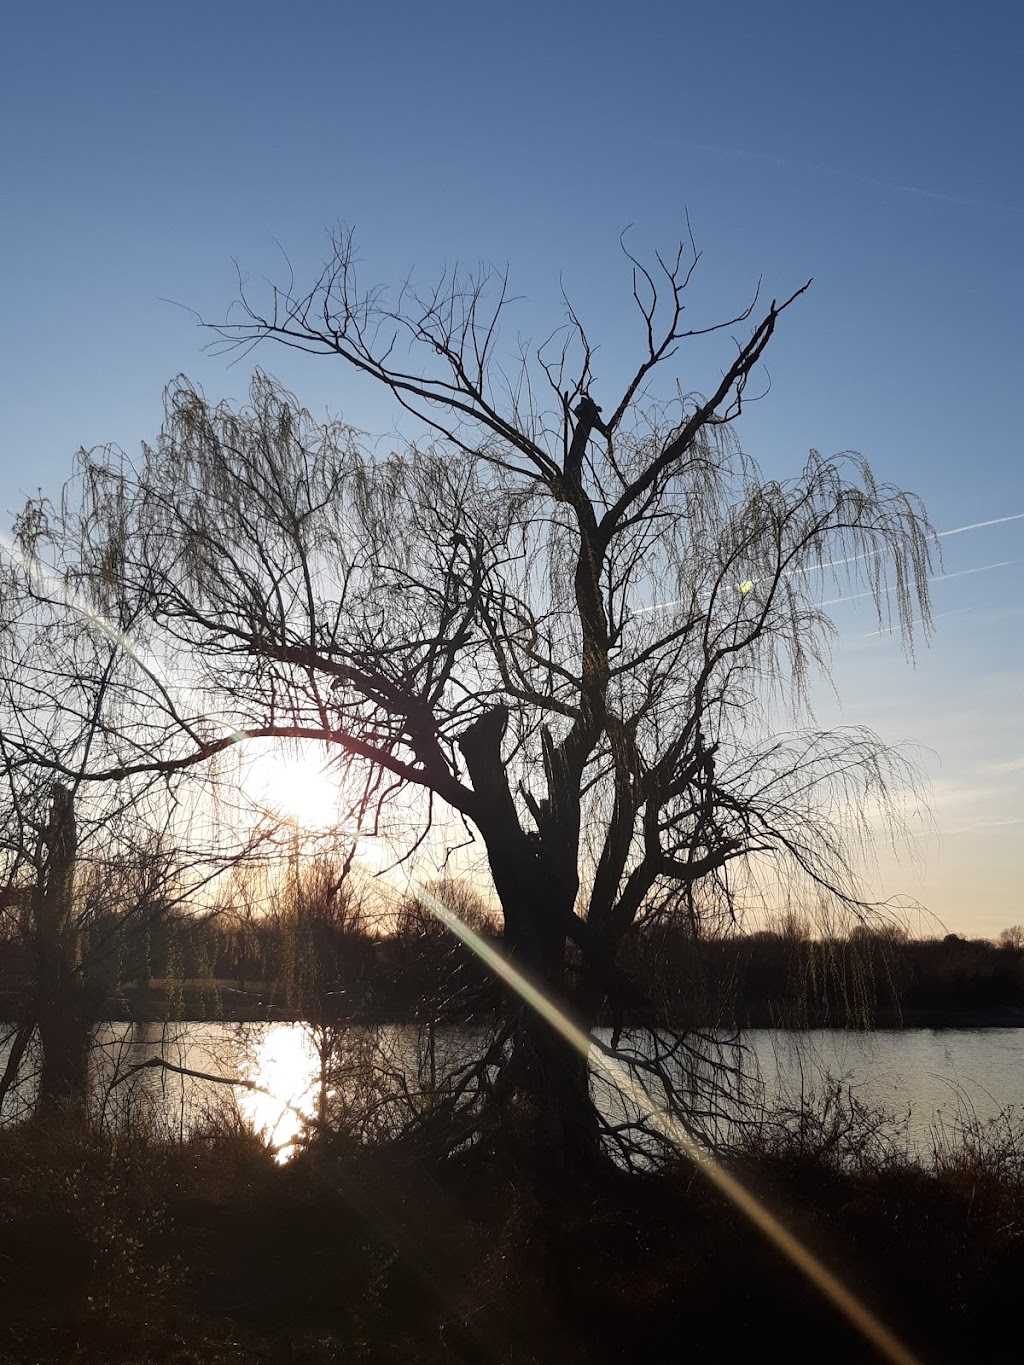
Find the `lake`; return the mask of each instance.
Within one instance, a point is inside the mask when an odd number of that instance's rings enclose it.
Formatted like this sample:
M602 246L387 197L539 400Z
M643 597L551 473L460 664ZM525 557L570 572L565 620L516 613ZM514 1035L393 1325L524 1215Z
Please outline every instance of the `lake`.
M744 1084L754 1083L768 1109L795 1105L836 1085L861 1105L893 1115L911 1151L926 1158L934 1142L953 1141L958 1124L974 1120L983 1124L1006 1110L1024 1111L1024 1028L916 1029L878 1032L753 1030L743 1034L740 1058ZM115 1121L130 1105L144 1103L161 1129L184 1135L216 1113L236 1111L287 1156L306 1116L315 1115L321 1079L320 1056L311 1030L300 1024L232 1024L191 1022L166 1025L109 1023L98 1027L93 1063L96 1104L106 1121ZM429 1050L415 1028L391 1026L374 1030L349 1030L340 1042L341 1074L332 1084L345 1090L345 1059L353 1059L351 1075L375 1075L381 1085L393 1085L396 1077L418 1076L421 1087L478 1048L482 1030L438 1031ZM112 1087L110 1083L155 1058L212 1076L243 1079L259 1089L232 1087L166 1070L145 1069ZM24 1112L31 1097L31 1080L19 1096L9 1096L0 1119L9 1120ZM0 1047L0 1070L7 1051Z

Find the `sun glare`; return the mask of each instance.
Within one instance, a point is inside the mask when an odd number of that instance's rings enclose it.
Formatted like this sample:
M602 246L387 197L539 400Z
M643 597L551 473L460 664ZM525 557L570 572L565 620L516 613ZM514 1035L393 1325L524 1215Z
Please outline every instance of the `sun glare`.
M241 1112L276 1149L276 1160L283 1165L294 1152L294 1145L304 1126L304 1120L315 1113L319 1069L314 1048L306 1033L292 1025L283 1024L270 1027L256 1045L246 1076L262 1089L240 1091L238 1103Z
M340 779L326 768L322 750L306 755L287 751L266 749L248 757L244 787L253 804L296 826L300 830L316 833L331 829L339 821Z

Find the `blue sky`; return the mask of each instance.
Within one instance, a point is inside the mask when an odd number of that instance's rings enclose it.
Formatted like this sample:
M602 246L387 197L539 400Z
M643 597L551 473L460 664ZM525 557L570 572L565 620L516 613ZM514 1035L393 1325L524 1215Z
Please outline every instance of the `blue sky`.
M5 7L0 26L3 149L0 505L13 511L25 491L57 489L77 445L115 441L130 449L158 430L162 386L182 370L217 397L243 397L249 365L209 354L186 306L219 318L234 296L233 257L249 275L282 275L281 243L303 278L321 256L324 227L341 219L356 226L367 278L431 277L445 260L510 262L523 334L541 336L556 315L559 276L600 343L597 401L628 364L636 334L616 238L632 222L635 249L671 246L688 208L704 259L692 296L693 317L712 320L746 302L759 275L770 298L815 277L812 290L786 317L768 356L773 392L745 416L739 436L773 476L796 472L808 449L863 451L880 475L921 492L940 530L1024 512L1020 414L1024 121L1018 93L1024 20L1011 4L643 4L266 4L46 3ZM926 744L938 835L919 838L925 866L883 867L884 890L916 893L953 929L989 933L1022 919L1018 846L1024 814L1021 566L1024 520L946 538L946 572L1005 565L935 584L938 639L912 671L852 606L837 609L844 640L836 663L844 716ZM329 409L376 433L396 420L380 398L325 361L265 350L257 358L319 412ZM699 355L679 371L685 387L706 387L713 377Z

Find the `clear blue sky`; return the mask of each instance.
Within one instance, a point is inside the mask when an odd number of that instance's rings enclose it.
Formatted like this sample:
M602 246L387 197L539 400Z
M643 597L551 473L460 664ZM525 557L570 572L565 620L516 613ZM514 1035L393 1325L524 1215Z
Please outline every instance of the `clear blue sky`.
M814 277L813 291L787 316L769 355L773 392L744 419L740 438L774 475L796 471L808 448L862 450L882 476L920 491L940 529L1024 512L1019 405L1024 205L1021 86L1024 12L1007 3L732 4L521 4L101 3L6 5L0 24L3 153L0 504L10 511L26 491L58 488L75 447L114 440L130 449L157 432L162 385L183 370L215 397L245 395L248 367L206 354L192 317L167 298L218 318L234 296L233 256L251 274L281 275L280 241L302 278L320 257L323 227L342 219L357 226L368 277L430 276L446 260L510 262L523 333L541 335L555 312L559 274L603 348L597 371L611 380L630 356L632 318L616 237L631 222L637 249L671 245L688 208L704 258L692 309L707 320L746 301L759 274L770 298ZM939 640L910 672L889 642L864 638L872 623L843 607L839 678L847 717L929 744L941 840L922 838L925 871L885 869L887 888L921 894L952 928L989 932L1024 918L1018 887L1024 792L1020 567L1012 565L935 584ZM393 414L329 363L266 350L257 357L318 412L328 407L370 431L387 430ZM946 539L947 572L1024 558L1022 520ZM681 372L685 387L707 387L714 376L699 367Z

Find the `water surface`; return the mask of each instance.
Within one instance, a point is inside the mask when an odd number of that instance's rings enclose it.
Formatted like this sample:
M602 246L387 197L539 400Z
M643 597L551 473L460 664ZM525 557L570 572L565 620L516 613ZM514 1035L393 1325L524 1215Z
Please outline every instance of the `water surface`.
M757 1080L767 1108L796 1107L840 1086L845 1098L895 1117L912 1151L926 1156L935 1141L949 1140L965 1120L985 1123L1007 1109L1024 1110L1024 1029L913 1029L877 1032L752 1030L744 1034L739 1058L745 1077ZM316 1115L322 1089L320 1038L305 1025L286 1023L232 1024L191 1022L164 1025L111 1023L98 1026L93 1062L95 1104L107 1123L144 1102L161 1129L185 1136L213 1116L235 1112L287 1155L306 1118ZM367 1064L383 1085L429 1086L446 1068L480 1050L481 1030L453 1030L433 1036L433 1051L426 1050L422 1033L402 1025L374 1030L350 1030L339 1042L342 1075L332 1084L345 1088L345 1060L351 1055L353 1075L366 1075ZM9 1097L1 1118L11 1119L31 1101L31 1076L17 1096ZM208 1076L204 1080L161 1069L135 1069L155 1058ZM259 1089L224 1085L209 1077L247 1080Z

